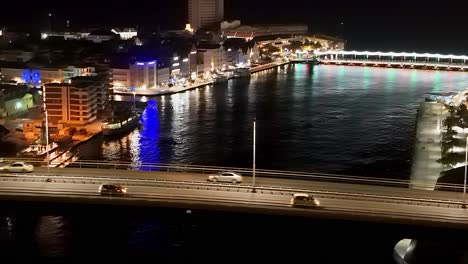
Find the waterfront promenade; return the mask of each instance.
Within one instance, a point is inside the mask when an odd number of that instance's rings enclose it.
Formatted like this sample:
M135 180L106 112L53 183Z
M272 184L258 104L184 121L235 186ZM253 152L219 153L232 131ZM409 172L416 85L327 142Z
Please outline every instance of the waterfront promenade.
M117 95L132 95L134 94L140 96L156 96L165 95L183 92L189 90L195 89L201 87L214 84L216 82L213 78L208 80L197 80L193 83L189 83L182 85L174 86L170 87L168 86L156 88L142 89L138 89L138 88L134 91L128 90L130 89L120 90L114 89L113 93ZM281 66L290 63L289 61L283 61L279 62L274 62L260 65L253 67L249 69L250 74L269 69ZM225 78L229 79L236 78L232 75Z

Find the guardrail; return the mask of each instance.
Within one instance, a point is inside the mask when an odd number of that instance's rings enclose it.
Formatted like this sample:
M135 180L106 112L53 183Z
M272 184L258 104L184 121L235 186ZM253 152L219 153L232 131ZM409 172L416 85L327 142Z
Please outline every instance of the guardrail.
M406 188L412 187L417 188L432 188L433 185L415 181L369 177L335 174L279 170L256 169L256 176L259 177L309 180L339 183L347 183L386 186ZM251 168L222 167L185 164L166 164L162 163L140 164L136 164L129 162L100 161L86 160L78 160L67 167L74 168L112 169L127 170L156 171L165 172L179 172L188 173L207 174L216 173L222 171L231 171L240 173L245 176L252 176L253 172ZM36 159L20 158L11 159L5 158L6 161L22 161L32 163L36 166L47 166L43 160ZM463 191L463 185L459 184L437 184L437 188L441 188L445 190L454 191Z
M70 176L34 175L28 175L16 174L15 177L11 177L11 174L0 174L0 181L24 181L33 182L37 181L50 182L60 182L60 179L64 183L99 184L106 182L110 179L114 182L130 186L145 186L183 189L199 189L217 191L221 191L252 192L253 186L249 185L242 185L217 183L195 182L166 180L148 179L115 178L105 177ZM260 193L268 192L272 194L285 195L291 195L299 192L312 194L318 197L336 198L343 199L382 201L388 203L402 203L414 205L418 205L425 204L433 206L438 206L442 205L446 207L456 206L461 208L465 203L459 200L447 200L423 198L389 195L384 195L361 193L316 190L299 188L289 188L265 186L256 186L255 189Z

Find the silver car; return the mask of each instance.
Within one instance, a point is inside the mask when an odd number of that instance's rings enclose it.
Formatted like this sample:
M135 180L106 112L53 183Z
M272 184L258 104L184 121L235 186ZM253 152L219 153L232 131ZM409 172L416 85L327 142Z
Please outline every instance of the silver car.
M217 182L228 182L236 184L237 183L241 183L243 179L243 178L241 175L241 174L233 172L220 172L216 174L209 175L207 179L208 181Z
M15 162L8 164L0 168L0 171L11 172L21 173L22 172L33 172L34 168L35 167L31 164L24 162Z
M306 193L294 193L293 196L290 201L291 206L296 207L301 207L314 208L320 206L320 204L319 200L315 198L311 195Z

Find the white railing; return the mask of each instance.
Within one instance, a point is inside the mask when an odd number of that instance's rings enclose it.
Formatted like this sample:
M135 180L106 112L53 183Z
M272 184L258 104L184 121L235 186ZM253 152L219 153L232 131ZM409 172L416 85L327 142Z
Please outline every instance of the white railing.
M384 64L390 65L423 66L427 66L444 68L448 67L449 68L462 68L460 69L468 68L468 64L458 63L449 63L431 62L417 61L385 60L377 60L355 59L317 59L321 62L328 63L332 62L335 63L357 64L378 65L386 65Z

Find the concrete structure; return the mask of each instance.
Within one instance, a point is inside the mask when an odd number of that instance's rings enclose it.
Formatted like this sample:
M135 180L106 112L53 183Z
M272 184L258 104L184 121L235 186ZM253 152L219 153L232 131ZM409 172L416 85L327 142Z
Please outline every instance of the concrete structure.
M46 107L48 112L49 122L54 125L58 125L59 129L72 126L75 127L82 127L96 120L97 110L97 94L99 87L99 83L91 81L84 81L80 78L75 80L71 80L71 83L51 83L45 85L45 93Z
M442 123L445 118L450 115L447 108L442 103L430 102L424 102L419 105L416 134L416 139L410 180L412 184L413 188L433 190L441 173L439 172L443 171L443 165L436 161L441 158Z
M194 31L196 31L203 27L209 26L220 23L224 17L224 0L188 0L188 12L189 22Z
M353 179L340 177L302 173L259 171L263 175L269 177L259 177L258 182L260 191L251 194L252 186L246 183L252 180L248 175L250 170L242 170L246 184L239 186L206 183L206 172L201 174L198 166L184 165L184 173L172 172L176 169L180 169L180 164L173 166L162 165L163 171L139 173L134 170L127 170L128 166L116 166L116 162L94 162L76 161L84 168L68 168L58 169L35 167L36 177L57 177L63 182L50 185L40 181L27 181L20 179L28 176L19 174L14 177L6 177L2 183L3 199L42 202L48 199L52 202L65 203L58 198L68 197L65 202L90 204L94 203L107 205L114 204L144 206L156 206L180 208L189 208L193 210L201 210L214 209L218 210L249 213L274 214L327 219L335 221L337 225L342 225L342 221L361 221L373 223L377 236L381 236L382 225L374 225L376 223L394 224L405 228L410 233L393 236L399 239L406 237L414 237L419 227L434 227L438 230L453 228L455 233L459 233L460 238L466 234L462 231L467 229L468 214L461 208L460 193L422 190L403 188L406 184L396 187L383 186L383 180L372 186L366 179ZM128 185L142 185L132 190L131 196L110 198L96 195L96 182L104 177L113 180L121 179ZM312 192L321 200L321 207L317 210L313 209L307 210L291 207L289 203L292 192ZM64 177L80 175L80 180ZM439 240L441 233L435 232L434 237ZM209 172L223 170L213 167ZM297 178L302 174L307 180ZM141 169L146 164L138 164ZM355 232L361 234L361 229ZM145 199L140 198L146 194ZM168 167L171 171L167 172Z

